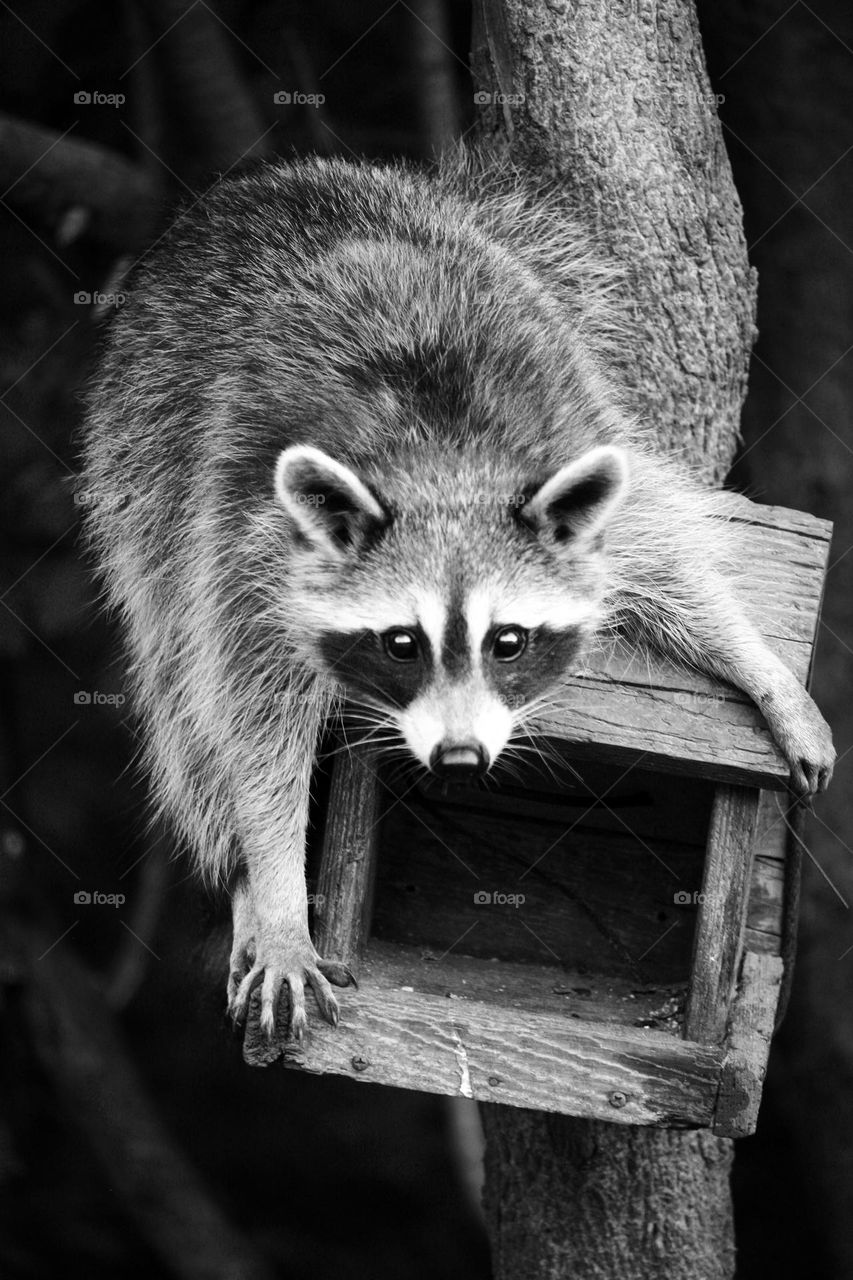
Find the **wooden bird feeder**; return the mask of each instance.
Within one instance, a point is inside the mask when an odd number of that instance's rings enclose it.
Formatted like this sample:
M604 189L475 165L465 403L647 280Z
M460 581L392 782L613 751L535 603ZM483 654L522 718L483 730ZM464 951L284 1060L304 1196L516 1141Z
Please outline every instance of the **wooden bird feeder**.
M722 1136L745 1136L755 1127L782 976L781 940L785 878L787 769L758 710L736 689L660 661L640 668L616 651L593 655L582 674L567 679L560 706L540 723L547 761L532 756L517 780L442 789L407 777L393 782L377 756L339 753L335 758L316 875L315 942L321 954L348 962L360 984L341 993L341 1023L336 1030L314 1018L305 1047L263 1041L251 1016L244 1055L258 1066L282 1057L286 1065L391 1085L628 1124L710 1128ZM743 502L736 517L744 524L742 597L769 644L804 682L808 680L832 526L805 514Z

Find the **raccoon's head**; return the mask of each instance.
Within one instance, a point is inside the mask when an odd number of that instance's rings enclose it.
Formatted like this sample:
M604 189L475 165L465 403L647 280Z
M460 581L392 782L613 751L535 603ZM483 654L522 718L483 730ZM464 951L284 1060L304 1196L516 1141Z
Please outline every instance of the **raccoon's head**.
M292 521L292 608L297 612L301 652L315 668L333 676L348 697L377 726L393 730L421 764L442 775L480 774L487 771L539 701L557 684L599 624L606 575L602 549L604 528L626 491L628 470L625 452L614 446L596 447L525 489L519 483L500 493L501 479L459 459L443 459L441 482L427 464L421 476L390 466L362 475L314 447L298 445L282 451L276 469L276 494Z

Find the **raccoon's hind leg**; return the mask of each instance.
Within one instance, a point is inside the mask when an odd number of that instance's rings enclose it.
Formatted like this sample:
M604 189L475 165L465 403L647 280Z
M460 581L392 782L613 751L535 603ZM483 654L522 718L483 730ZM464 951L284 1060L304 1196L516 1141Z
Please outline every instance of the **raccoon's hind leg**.
M235 1022L245 1018L252 989L261 984L261 1029L269 1037L274 1033L279 997L286 986L289 1000L289 1032L297 1041L303 1038L307 1024L304 992L306 983L312 989L322 1016L334 1026L338 1020L338 1005L330 985L346 986L355 981L345 965L320 958L310 937L304 864L310 784L318 739L329 701L311 690L293 690L275 700L276 712L255 723L241 735L240 756L234 774L234 803L245 873L232 894L233 938L228 986L228 1009Z

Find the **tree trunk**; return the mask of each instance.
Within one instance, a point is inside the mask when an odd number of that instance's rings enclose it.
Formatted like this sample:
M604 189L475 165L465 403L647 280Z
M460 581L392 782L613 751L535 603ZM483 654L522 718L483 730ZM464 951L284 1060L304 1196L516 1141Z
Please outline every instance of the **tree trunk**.
M637 412L653 427L662 448L677 451L718 483L728 471L735 448L754 326L754 278L747 264L741 214L707 77L694 8L690 0L639 0L618 9L602 0L530 4L528 0L477 0L472 55L476 89L491 96L481 112L480 135L507 151L517 166L558 181L582 221L625 268L625 289L637 339L623 370ZM646 1130L498 1107L483 1107L487 1144L485 1197L497 1280L524 1277L601 1277L717 1280L734 1275L734 1243L728 1179L732 1145L705 1133Z

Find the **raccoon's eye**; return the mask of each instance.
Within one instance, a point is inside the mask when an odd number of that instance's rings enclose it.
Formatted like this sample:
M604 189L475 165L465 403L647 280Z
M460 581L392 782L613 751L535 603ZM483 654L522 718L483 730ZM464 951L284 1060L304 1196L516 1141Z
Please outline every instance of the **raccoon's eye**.
M401 629L396 629L384 633L382 638L387 655L396 661L405 662L414 661L418 656L418 643L416 637L409 631Z
M527 643L528 634L524 629L513 626L508 626L499 630L494 637L492 647L493 656L499 661L508 662L515 660L523 653Z

